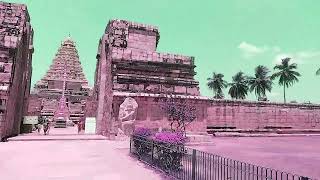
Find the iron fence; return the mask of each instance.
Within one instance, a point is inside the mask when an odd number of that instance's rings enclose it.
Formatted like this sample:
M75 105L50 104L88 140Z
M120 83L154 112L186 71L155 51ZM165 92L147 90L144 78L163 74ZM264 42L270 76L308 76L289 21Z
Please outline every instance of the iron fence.
M187 180L315 180L308 177L301 176L269 168L258 166L243 162L238 161L212 154L189 148L182 145L176 145L160 143L141 137L135 136L130 137L130 153L136 156L139 160L157 168L178 179Z

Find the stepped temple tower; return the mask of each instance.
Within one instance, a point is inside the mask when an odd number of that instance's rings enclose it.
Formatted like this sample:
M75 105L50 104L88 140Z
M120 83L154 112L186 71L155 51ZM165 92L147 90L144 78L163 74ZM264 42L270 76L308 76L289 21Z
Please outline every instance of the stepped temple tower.
M86 117L96 117L96 133L108 136L114 134L116 128L113 124L119 124L119 106L129 97L133 98L138 104L136 118L133 125L151 128L169 128L170 124L165 113L160 108L161 99L167 98L168 95L180 101L186 101L190 104L194 105L197 109L196 120L187 126L187 131L207 132L218 131L245 129L261 131L284 129L291 132L308 132L315 131L320 129L320 105L314 104L299 104L246 101L228 100L223 99L219 100L201 96L199 92L198 83L194 78L195 73L194 71L195 65L193 57L180 55L155 52L160 38L158 28L153 26L131 22L123 20L110 20L102 37L99 42L93 94L88 101L86 107Z
M31 79L32 67L33 39L33 30L30 23L30 19L26 5L0 2L0 139L10 136L18 135L20 132L23 116L27 109L27 100L29 96Z
M30 100L28 111L28 115L40 115L48 117L52 119L56 118L68 120L69 119L76 122L84 118L84 111L86 100L90 93L90 89L82 69L75 43L69 36L62 43L49 69L43 78L37 82L32 93Z

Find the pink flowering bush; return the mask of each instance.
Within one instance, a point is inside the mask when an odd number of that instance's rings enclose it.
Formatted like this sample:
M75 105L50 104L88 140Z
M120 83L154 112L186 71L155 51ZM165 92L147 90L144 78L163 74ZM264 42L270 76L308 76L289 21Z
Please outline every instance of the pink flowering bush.
M176 145L180 145L184 144L185 140L186 140L184 134L181 132L159 132L158 134L157 132L153 138L156 142L161 143L171 144Z
M143 137L150 137L152 135L152 131L150 129L141 127L136 129L135 128L133 135Z
M153 131L147 128L138 128L134 130L133 136L133 144L135 149L135 153L138 155L139 159L153 159L153 163L161 168L166 171L177 171L181 170L182 162L182 157L184 156L185 150L184 145L186 138L184 135L183 131L179 132L175 132L169 131L159 132L154 134Z
M186 139L183 132L159 132L154 135L153 139L156 145L157 159L156 161L158 166L167 171L167 170L176 171L180 170L182 165L182 158L184 154L184 144Z
M141 127L140 128L136 128L133 133L133 138L134 146L136 150L140 157L144 156L152 151L152 144L150 140L152 139L151 137L153 133L152 132L150 129Z

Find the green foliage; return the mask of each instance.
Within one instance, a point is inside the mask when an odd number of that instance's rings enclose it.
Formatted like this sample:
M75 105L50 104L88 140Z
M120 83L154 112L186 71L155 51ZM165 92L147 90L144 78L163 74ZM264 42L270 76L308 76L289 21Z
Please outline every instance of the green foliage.
M217 73L213 72L213 74L212 78L208 78L207 81L208 81L207 85L209 88L209 89L213 90L214 96L214 98L219 99L225 98L224 97L224 95L222 91L224 87L225 88L226 88L228 84L225 80L223 80L224 75L220 73Z
M260 99L266 98L266 91L267 91L271 92L272 86L272 81L270 76L268 75L270 71L269 70L267 67L260 65L255 68L255 76L251 77L248 78L249 91L252 92L254 91L257 98Z
M316 71L316 75L320 75L320 68Z
M230 87L228 94L232 97L230 98L241 99L245 99L247 95L249 88L247 84L247 78L244 74L244 73L240 71L232 77L232 82L228 84Z
M297 67L297 64L295 63L290 64L289 61L290 63L291 58L283 58L281 64L276 65L274 68L277 72L274 73L271 77L271 79L274 79L279 78L279 82L278 80L279 85L284 86L284 102L286 102L285 89L297 82L299 81L297 77L301 76L299 72L296 71Z

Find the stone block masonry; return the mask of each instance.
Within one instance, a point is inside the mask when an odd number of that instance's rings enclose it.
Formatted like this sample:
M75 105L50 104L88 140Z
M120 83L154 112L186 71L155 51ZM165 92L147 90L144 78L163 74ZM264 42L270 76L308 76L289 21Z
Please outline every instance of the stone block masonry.
M20 131L20 125L22 124L23 116L27 111L28 99L30 92L30 88L32 69L33 38L33 30L30 23L30 18L26 6L22 4L17 4L0 2L0 81L0 139L10 136L17 135Z
M263 129L266 127L290 127L293 129L320 129L320 105L304 104L286 104L262 102L241 101L223 100L214 100L206 97L196 96L189 96L177 95L175 99L184 99L192 105L196 106L197 110L197 119L187 127L187 131L202 132L206 132L208 126L223 127L234 127L238 129ZM126 97L132 97L138 102L138 110L136 124L138 126L153 128L169 128L170 126L165 113L160 109L161 98L162 100L166 96L157 94L115 92L113 92L113 103L115 119L118 120L117 116L119 111L119 107Z
M86 110L88 115L95 115L97 119L97 133L107 135L112 134L112 126L118 119L119 107L126 97L132 97L137 101L138 105L136 125L151 128L169 128L169 122L160 108L160 99L170 94L179 99L184 98L191 104L196 106L198 110L197 114L197 118L188 128L189 131L194 131L205 132L208 126L225 127L231 127L245 129L262 129L268 126L285 126L297 129L320 129L320 105L296 104L283 104L264 102L236 101L228 100L214 100L200 96L198 82L194 79L195 71L194 57L181 55L156 52L156 48L159 42L160 34L157 27L121 20L110 20L99 43L94 89L92 96Z
M155 52L158 44L160 37L157 27L148 25L121 20L110 20L106 28L105 33L102 37L99 43L94 89L92 101L98 104L96 111L97 123L97 133L102 134L110 134L112 124L111 120L114 115L112 109L116 108L113 103L112 92L134 92L157 93L163 93L199 95L199 91L198 82L194 80L194 58L187 56ZM92 109L88 109L88 114L91 114Z

